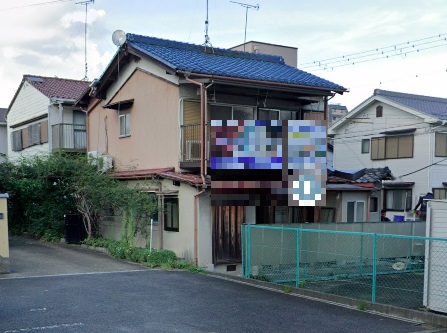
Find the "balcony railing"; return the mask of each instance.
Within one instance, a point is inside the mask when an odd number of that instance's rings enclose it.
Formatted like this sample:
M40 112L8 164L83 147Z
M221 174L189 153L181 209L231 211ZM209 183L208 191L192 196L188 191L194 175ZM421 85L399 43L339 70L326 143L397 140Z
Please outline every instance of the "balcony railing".
M52 126L52 150L63 150L82 151L86 150L86 125L70 124L57 124Z
M201 141L200 124L193 124L189 125L182 125L181 128L182 145L181 156L181 162L199 162L201 157ZM206 159L209 160L210 146L209 148L210 136L210 127L207 123L207 138Z

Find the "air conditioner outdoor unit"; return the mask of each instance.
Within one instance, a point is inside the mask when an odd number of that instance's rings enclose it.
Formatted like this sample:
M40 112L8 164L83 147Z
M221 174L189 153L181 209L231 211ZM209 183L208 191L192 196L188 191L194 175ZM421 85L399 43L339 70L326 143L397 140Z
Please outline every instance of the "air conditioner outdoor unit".
M201 154L200 149L201 151L201 144L199 140L187 140L186 143L186 148L185 157L187 161L196 160L200 160Z
M104 172L108 170L113 168L113 157L108 155L104 155L99 157L98 169Z

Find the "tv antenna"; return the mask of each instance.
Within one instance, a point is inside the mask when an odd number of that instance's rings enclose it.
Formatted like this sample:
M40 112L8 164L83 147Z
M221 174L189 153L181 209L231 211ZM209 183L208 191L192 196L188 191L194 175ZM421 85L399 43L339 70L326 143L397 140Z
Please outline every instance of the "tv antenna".
M244 7L246 11L245 16L245 24L244 43L244 51L245 53L245 48L247 29L248 13L248 9L256 10L256 12L260 8L259 4L255 5L250 5L250 4L233 1L230 1L230 2L241 5L243 7Z
M208 33L208 26L209 22L208 18L209 8L209 0L207 0L206 3L206 12L205 29L205 41L203 45L205 46L205 48L208 46L212 48L212 43L211 45L210 39Z
M88 0L84 1L78 2L76 4L86 5L85 6L85 22L84 41L84 45L85 65L85 75L83 79L84 81L88 81L88 77L87 75L88 71L87 54L87 21L88 9L88 5L93 4L95 0Z

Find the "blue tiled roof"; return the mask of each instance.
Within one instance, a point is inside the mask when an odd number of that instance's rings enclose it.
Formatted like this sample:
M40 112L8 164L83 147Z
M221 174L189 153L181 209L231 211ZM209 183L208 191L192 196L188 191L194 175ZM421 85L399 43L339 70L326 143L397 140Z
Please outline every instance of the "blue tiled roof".
M411 108L415 110L426 114L430 116L435 117L442 120L447 120L447 98L441 98L410 94L389 91L377 89L374 91L374 95L378 96L382 96L394 102L407 107Z
M235 51L173 41L151 37L137 35L128 33L126 39L128 45L158 60L174 70L190 72L200 74L246 79L289 84L311 87L315 87L338 91L345 91L346 88L334 83L285 64L282 57L269 55Z

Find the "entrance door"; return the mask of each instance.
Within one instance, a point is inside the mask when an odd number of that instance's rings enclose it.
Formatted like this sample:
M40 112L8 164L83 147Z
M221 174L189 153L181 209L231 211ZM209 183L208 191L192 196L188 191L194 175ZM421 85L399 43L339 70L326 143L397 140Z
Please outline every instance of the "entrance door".
M213 230L213 260L214 264L229 263L237 263L241 262L241 227L245 220L245 207L239 206L212 206Z

